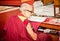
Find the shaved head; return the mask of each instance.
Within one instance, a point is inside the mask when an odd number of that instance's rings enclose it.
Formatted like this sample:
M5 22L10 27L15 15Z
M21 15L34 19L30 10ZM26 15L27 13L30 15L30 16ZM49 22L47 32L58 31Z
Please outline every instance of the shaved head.
M32 11L32 5L28 4L29 3L24 3L22 4L21 5L21 10L24 10L22 11L27 10L28 10Z

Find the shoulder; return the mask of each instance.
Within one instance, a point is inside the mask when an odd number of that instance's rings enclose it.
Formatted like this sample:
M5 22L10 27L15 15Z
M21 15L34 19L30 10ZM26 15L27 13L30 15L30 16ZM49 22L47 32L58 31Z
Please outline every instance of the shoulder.
M8 21L9 20L14 20L18 18L17 14L16 16L13 16L9 17Z
M11 16L7 18L5 23L9 23L14 22L18 20L18 16Z

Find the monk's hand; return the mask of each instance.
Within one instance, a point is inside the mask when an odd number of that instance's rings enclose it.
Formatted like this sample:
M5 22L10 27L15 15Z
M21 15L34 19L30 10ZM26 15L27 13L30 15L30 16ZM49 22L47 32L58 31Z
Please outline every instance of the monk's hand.
M37 39L37 34L33 31L30 23L28 23L26 28L27 30L27 31L34 41L35 40Z

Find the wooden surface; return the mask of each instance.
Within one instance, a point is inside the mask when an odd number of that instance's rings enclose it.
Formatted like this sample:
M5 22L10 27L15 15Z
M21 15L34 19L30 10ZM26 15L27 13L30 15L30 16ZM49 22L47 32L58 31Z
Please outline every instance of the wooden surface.
M19 1L15 0L10 0L12 1L6 0L2 0L4 1L0 1L0 5L4 5L11 6L20 6L21 2L20 0Z
M54 17L58 16L56 15L60 16L60 0L54 0ZM56 12L56 8L59 8L59 12L57 14Z
M35 1L33 0L0 0L0 5L4 5L11 6L20 6L22 2L28 2L33 3Z
M41 23L41 26L52 29L60 30L60 25L55 25L50 23L50 24L46 22L42 22L44 23Z
M60 5L60 0L54 0L54 5Z
M43 22L39 25L48 29L54 29L58 31L60 31L60 23L48 22ZM52 38L53 41L58 41L58 35L55 35L49 34Z
M41 25L39 26L45 27L49 29L49 28L52 29L60 30L60 26L53 25L46 23L41 23ZM55 35L49 34L52 38L53 41L58 41L58 35Z
M60 31L60 22L57 21L60 20L60 18L48 18L46 21L41 23L41 26L48 28L55 29Z
M43 4L46 5L53 2L55 0L43 0Z

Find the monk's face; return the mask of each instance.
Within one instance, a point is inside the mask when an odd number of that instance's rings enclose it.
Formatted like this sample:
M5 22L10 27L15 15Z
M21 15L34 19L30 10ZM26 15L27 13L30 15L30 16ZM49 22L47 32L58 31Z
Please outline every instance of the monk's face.
M29 4L25 3L23 4L22 4L21 8L23 15L27 18L28 18L33 15L33 6Z

